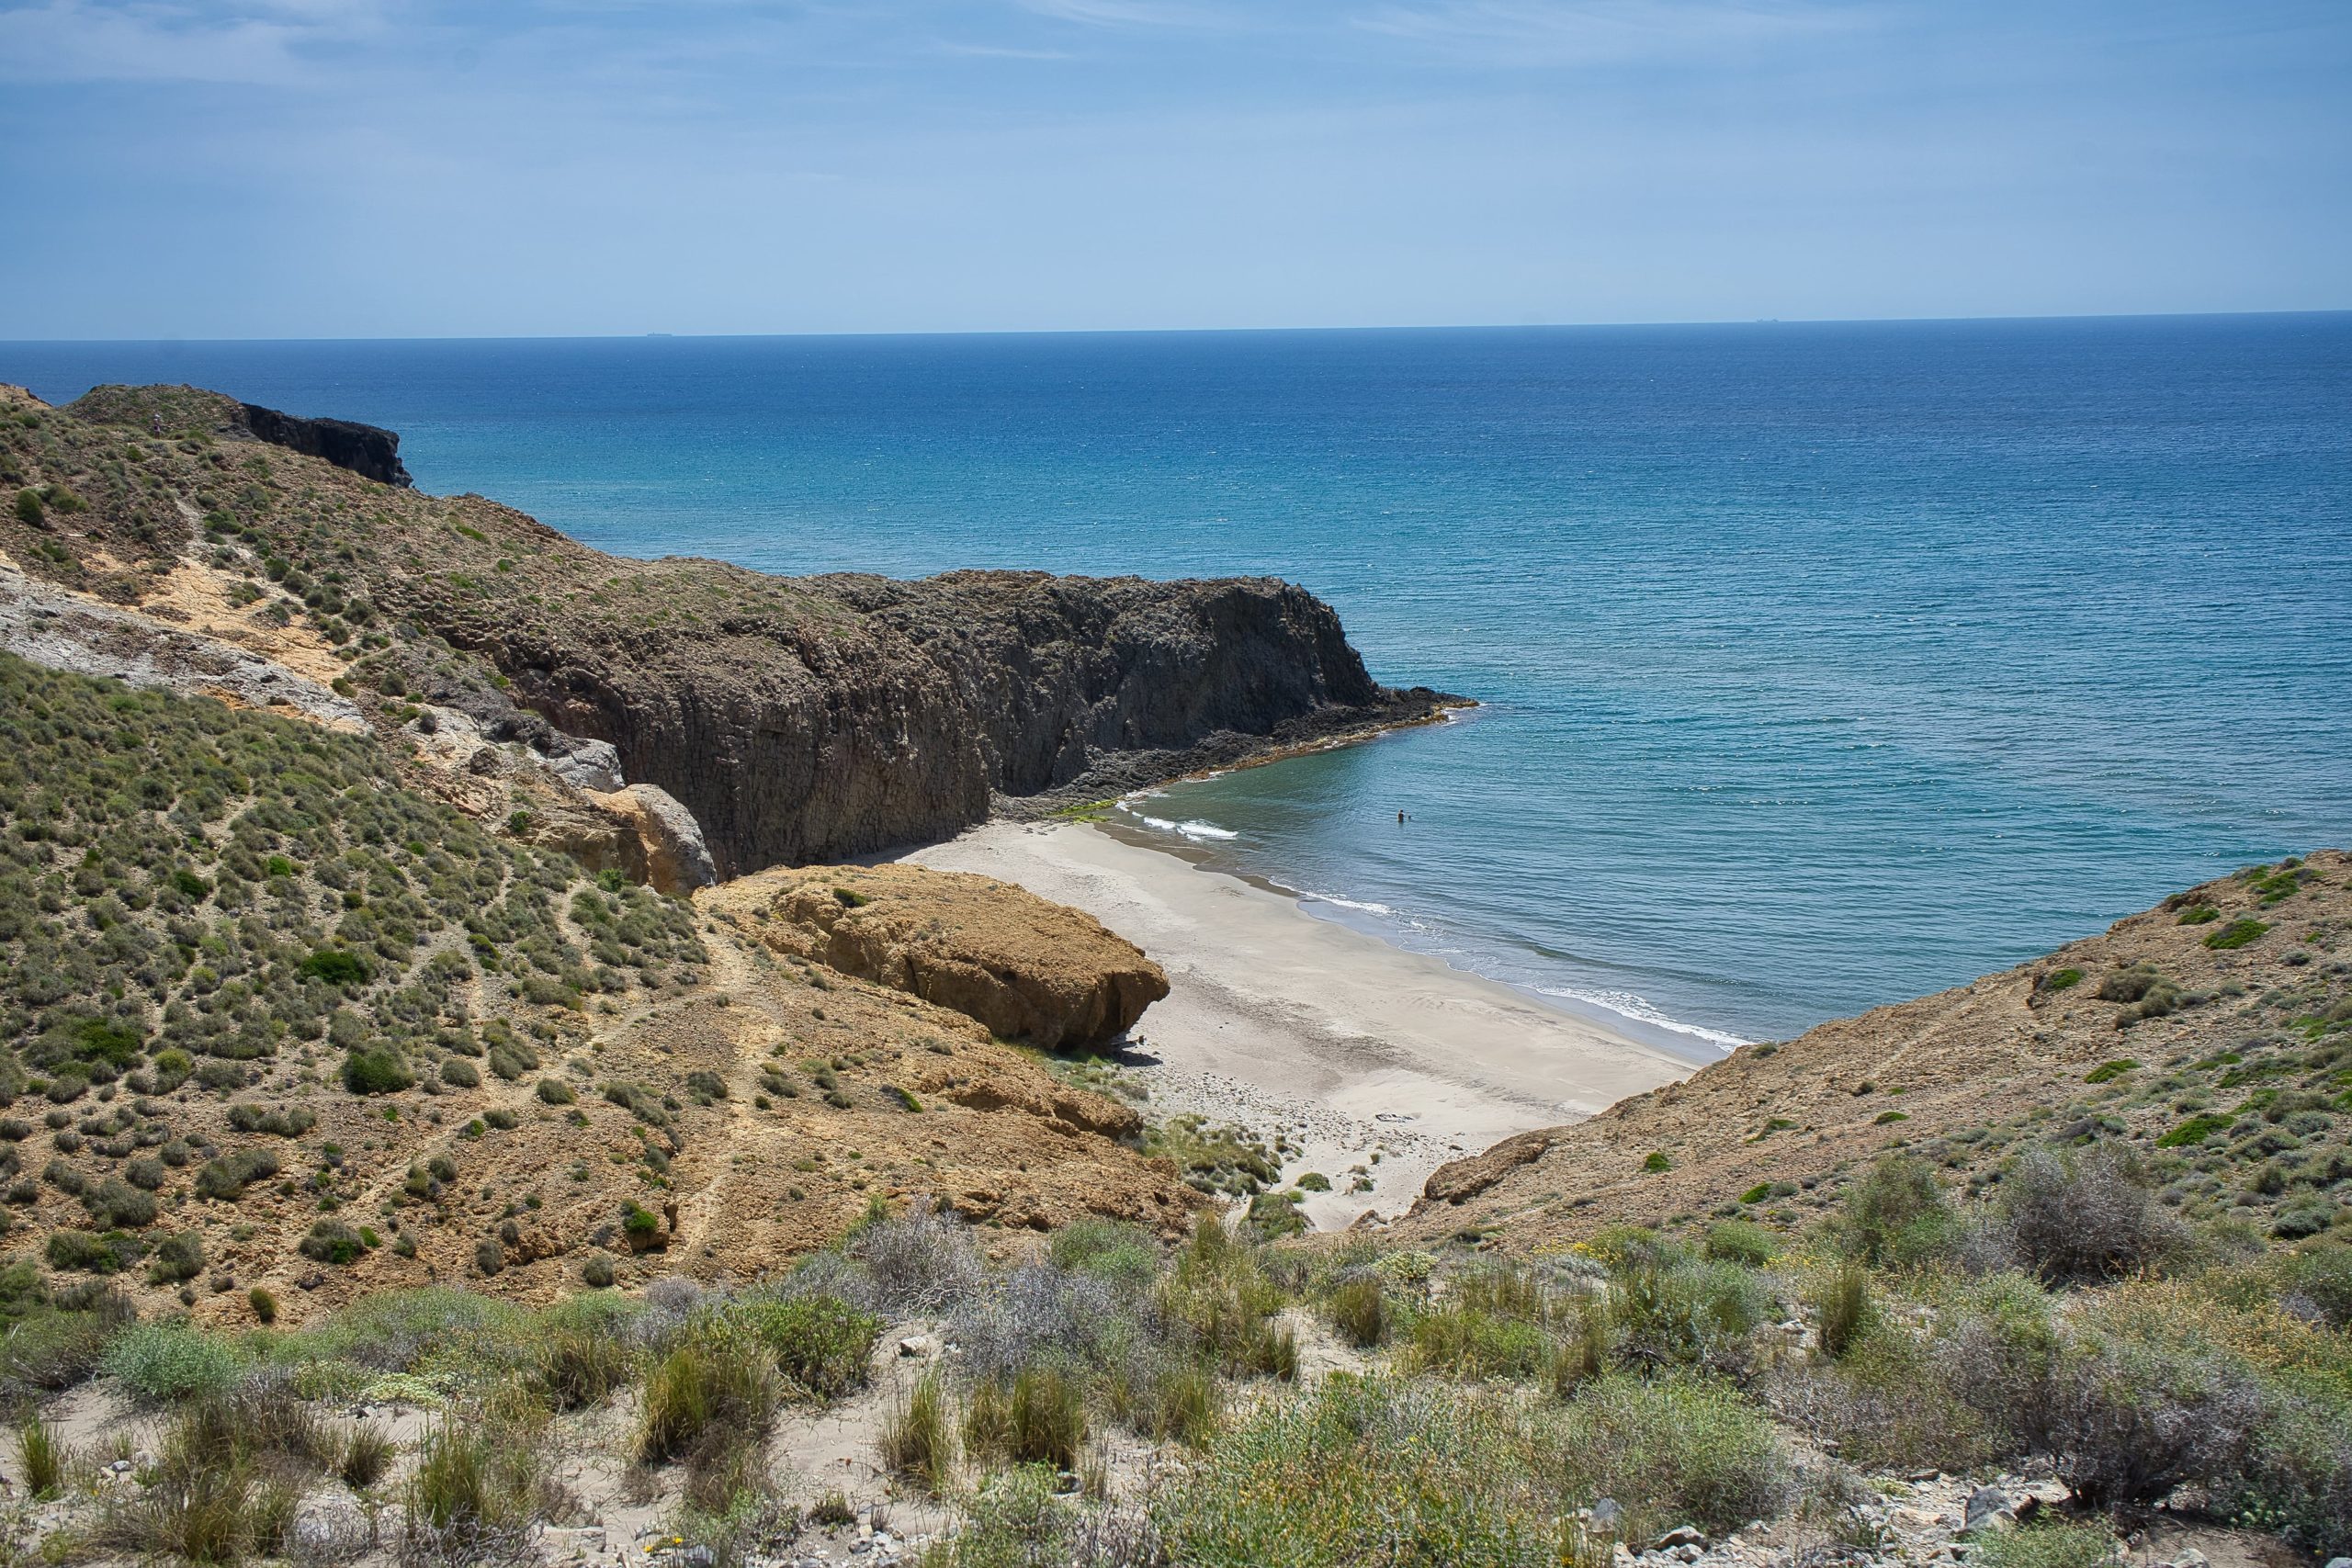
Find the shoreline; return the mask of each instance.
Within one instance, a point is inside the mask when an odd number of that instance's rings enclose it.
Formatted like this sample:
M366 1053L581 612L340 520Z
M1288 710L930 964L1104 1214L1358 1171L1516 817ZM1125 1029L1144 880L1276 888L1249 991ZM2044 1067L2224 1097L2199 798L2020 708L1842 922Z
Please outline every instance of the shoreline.
M1332 1191L1309 1196L1301 1210L1318 1231L1344 1228L1369 1212L1390 1218L1411 1207L1430 1170L1519 1133L1582 1119L1625 1097L1684 1077L1700 1066L1607 1024L1306 910L1292 890L1208 867L1182 853L1082 822L1025 823L1000 819L895 857L937 869L980 873L1087 912L1143 950L1167 971L1171 993L1144 1015L1117 1060L1161 1116L1194 1112L1284 1141L1283 1182L1312 1170L1330 1178Z

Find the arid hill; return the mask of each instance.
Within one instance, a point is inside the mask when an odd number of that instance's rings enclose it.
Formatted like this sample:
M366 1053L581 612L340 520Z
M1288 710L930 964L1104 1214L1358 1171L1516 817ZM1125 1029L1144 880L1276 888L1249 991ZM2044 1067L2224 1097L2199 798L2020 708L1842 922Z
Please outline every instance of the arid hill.
M963 1014L775 953L732 920L503 835L406 786L380 742L312 722L48 671L0 653L0 1220L10 1253L66 1280L112 1279L149 1306L175 1295L201 1318L250 1322L256 1285L293 1321L369 1291L443 1280L537 1301L593 1282L673 1273L749 1280L837 1238L875 1201L928 1195L979 1224L1038 1230L1089 1213L1180 1230L1201 1201L1167 1163L1145 1159L1133 1110L1066 1086Z
M1680 1083L1626 1100L1585 1122L1526 1134L1436 1171L1402 1232L1419 1237L1472 1236L1513 1252L1548 1249L1615 1224L1681 1224L1737 1214L1791 1226L1834 1205L1848 1179L1886 1149L1910 1149L1977 1189L1995 1181L2007 1155L2036 1143L2120 1145L2142 1156L2171 1206L2188 1219L2231 1218L2286 1240L2320 1232L2338 1219L2352 1177L2352 857L2328 851L2208 883L2036 961L1951 990L1819 1026L1792 1042L1747 1046Z
M1374 683L1327 604L1268 578L1170 582L967 571L913 583L861 576L783 579L709 561L610 558L482 497L430 497L266 439L281 427L232 400L191 389L107 387L60 412L17 389L0 389L0 481L16 498L0 521L0 548L37 578L165 616L198 619L257 639L288 632L374 710L448 709L492 735L564 751L577 741L606 744L626 778L663 790L696 818L718 875L841 856L950 833L986 816L993 798L1103 792L1342 732L1430 716L1444 698ZM376 473L389 456L369 446L352 461ZM346 457L340 444L305 438L299 446Z

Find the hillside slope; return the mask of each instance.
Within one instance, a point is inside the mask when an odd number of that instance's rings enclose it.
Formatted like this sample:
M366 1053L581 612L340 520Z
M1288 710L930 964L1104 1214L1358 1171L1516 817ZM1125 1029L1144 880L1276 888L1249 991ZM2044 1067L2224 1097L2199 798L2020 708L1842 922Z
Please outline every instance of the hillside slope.
M296 719L59 673L0 654L0 1246L62 1276L112 1276L155 1303L177 1293L202 1316L243 1319L250 1286L267 1287L294 1318L370 1290L462 1278L495 1292L548 1300L591 1274L752 1277L835 1238L876 1199L930 1193L975 1223L1038 1228L1090 1213L1179 1228L1200 1201L1169 1166L1140 1156L1132 1110L1067 1088L965 1015L777 955L717 915L503 836L406 787L381 743Z
M0 389L0 481L15 497L0 519L0 548L37 577L164 615L243 626L240 635L301 634L329 672L378 708L446 707L492 729L609 743L626 777L660 786L694 814L722 876L946 835L986 816L993 797L1105 791L1367 728L1432 716L1446 698L1373 682L1328 604L1269 578L1168 582L967 571L912 583L854 575L786 580L708 561L610 558L481 497L432 498L260 439L251 409L187 388L101 388L61 412L16 389Z
M1402 1230L1409 1236L1477 1235L1510 1251L1549 1248L1620 1223L1676 1224L1737 1214L1792 1225L1834 1205L1849 1177L1884 1150L1907 1147L1978 1189L1996 1180L2007 1155L2034 1143L2111 1144L2137 1153L2164 1185L2165 1201L2191 1220L2233 1217L2283 1238L2313 1234L2344 1217L2352 1166L2352 856L2327 851L2208 883L2039 960L1949 991L1821 1025L1792 1042L1747 1046L1680 1083L1623 1100L1587 1122L1525 1134L1434 1173Z

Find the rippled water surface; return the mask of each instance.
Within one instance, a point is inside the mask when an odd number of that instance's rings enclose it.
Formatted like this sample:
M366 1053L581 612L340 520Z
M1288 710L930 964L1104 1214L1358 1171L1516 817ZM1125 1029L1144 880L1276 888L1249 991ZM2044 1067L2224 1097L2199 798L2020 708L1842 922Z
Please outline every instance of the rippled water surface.
M0 345L0 376L63 400L101 380L188 380L277 406L393 425L424 488L491 493L609 551L714 556L786 573L854 568L911 575L970 564L1163 576L1266 571L1300 581L1335 603L1378 677L1470 693L1487 705L1459 723L1208 781L1130 803L1130 815L1324 900L1317 908L1510 981L1725 1037L1762 1037L2007 965L2235 864L2352 838L2352 316L1985 323L943 338Z

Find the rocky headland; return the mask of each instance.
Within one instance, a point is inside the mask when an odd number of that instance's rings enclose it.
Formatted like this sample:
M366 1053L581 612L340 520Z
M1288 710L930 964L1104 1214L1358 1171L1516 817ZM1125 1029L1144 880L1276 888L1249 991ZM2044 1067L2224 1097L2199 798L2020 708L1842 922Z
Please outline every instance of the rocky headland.
M999 824L900 864L848 863L878 848L1439 715L1454 699L1374 683L1327 605L1279 581L764 576L710 562L605 558L488 500L416 493L388 431L288 417L187 388L104 388L63 411L0 389L0 1387L23 1422L0 1446L0 1557L47 1562L862 1563L1702 1568L2287 1568L2352 1549L2352 861L2332 851L2241 870L2027 965L1684 1072L1682 1065L1306 917L1290 901L1078 827Z

